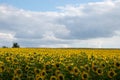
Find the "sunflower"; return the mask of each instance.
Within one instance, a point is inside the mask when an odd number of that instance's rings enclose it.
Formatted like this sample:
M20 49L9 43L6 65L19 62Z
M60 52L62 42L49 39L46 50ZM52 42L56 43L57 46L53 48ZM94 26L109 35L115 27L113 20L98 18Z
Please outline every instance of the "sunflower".
M74 67L73 70L73 74L76 76L78 76L79 72L80 72L78 67Z
M97 68L96 73L99 75L103 75L103 69L101 68Z
M106 66L105 62L101 62L100 65L100 67L104 69Z
M46 74L47 74L45 70L42 70L40 74L42 75L40 76L46 76Z
M14 74L18 76L21 76L23 73L21 69L19 68L18 68L14 70Z
M74 73L73 70L73 66L71 65L69 65L65 68L70 72L68 73L73 74Z
M17 57L13 58L12 62L14 63L12 64L19 64L19 62L17 58L15 58Z
M25 71L27 71L31 68L27 65L26 64Z
M35 78L37 78L41 75L39 74L37 74L36 73Z
M55 68L60 69L60 63L56 63L54 64Z
M108 77L110 78L114 78L112 77L116 76L116 72L114 70L110 70L109 72L108 70Z
M85 65L84 66L85 71L89 72L90 70L89 64L88 66L87 64Z
M45 70L49 70L49 64L45 64L44 67Z
M96 72L96 71L98 67L97 66L93 66L95 67L92 67L92 71L95 72Z
M28 70L27 73L27 75L34 75L34 71L32 70Z
M88 80L89 76L87 72L82 72L81 76L82 74L82 80Z
M57 77L56 76L52 76L51 75L50 80L57 80Z
M16 76L15 76L11 79L14 80L21 80L20 77Z
M92 67L97 66L98 61L94 60L96 61L92 61Z
M39 74L40 73L40 69L34 68L34 72L35 74Z
M3 66L2 64L0 67L0 72L4 72L5 68L4 64Z
M35 79L34 76L30 75L32 76L27 76L27 80L34 80Z
M4 63L3 61L0 61L0 66L5 64Z
M21 76L23 80L24 79L27 79L28 75L26 74L25 74Z
M96 72L97 68L98 68L97 61L93 61L92 64L92 71L95 72Z
M45 77L43 76L39 76L34 80L45 80Z
M44 68L47 72L51 71L52 65L51 64L47 62L44 66Z
M118 68L119 70L120 68L120 62L118 61L114 61L114 66Z
M6 57L6 60L7 62L11 62L12 58L10 57Z
M57 80L64 80L64 75L60 73L59 75L58 73Z
M55 75L57 75L61 73L60 70L56 70L55 73Z

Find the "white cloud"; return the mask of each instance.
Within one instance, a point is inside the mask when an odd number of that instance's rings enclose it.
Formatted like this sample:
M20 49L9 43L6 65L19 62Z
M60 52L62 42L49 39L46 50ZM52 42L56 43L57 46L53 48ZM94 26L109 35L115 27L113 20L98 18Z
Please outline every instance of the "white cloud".
M13 43L10 42L13 42L15 40L14 35L15 34L9 33L0 33L0 46L9 46Z
M14 39L14 36L12 34L6 33L0 33L0 39L12 39L10 40Z
M88 47L119 47L119 45L116 41L120 39L119 35L120 31L120 26L119 28L120 22L120 10L119 12L120 6L120 1L118 0L106 0L102 2L93 2L86 4L82 4L75 6L68 5L60 7L57 7L61 10L58 12L40 12L26 11L22 9L18 9L14 7L6 5L0 5L0 38L4 39L9 41L9 43L16 42L20 43L23 46L33 47L37 46L42 47ZM4 45L5 41L1 41L2 44L0 44L1 45Z

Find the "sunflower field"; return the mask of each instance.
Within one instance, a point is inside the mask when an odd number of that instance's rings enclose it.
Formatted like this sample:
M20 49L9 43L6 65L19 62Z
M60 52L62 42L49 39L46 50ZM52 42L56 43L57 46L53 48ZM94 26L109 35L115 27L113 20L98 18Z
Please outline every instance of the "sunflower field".
M118 49L88 49L70 48L0 48L0 80L120 80L120 50Z

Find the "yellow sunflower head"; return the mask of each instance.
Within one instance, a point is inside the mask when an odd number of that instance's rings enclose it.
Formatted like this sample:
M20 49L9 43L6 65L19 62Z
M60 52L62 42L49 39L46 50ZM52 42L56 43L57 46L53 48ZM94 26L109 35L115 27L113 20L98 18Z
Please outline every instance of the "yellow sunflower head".
M34 80L45 80L44 76L39 76Z
M12 80L21 80L21 78L17 76L13 76Z
M50 80L57 80L57 77L56 76L52 76L51 75Z
M96 73L99 75L103 75L103 69L101 68L97 68Z
M106 63L105 62L101 62L100 65L100 67L104 69L106 67Z
M40 74L42 75L40 76L46 76L46 74L47 74L45 70L42 70Z
M74 75L77 76L79 76L77 75L81 72L80 71L78 67L74 67L73 70Z
M28 71L30 68L27 64L25 67L25 71Z
M116 72L114 70L110 70L109 72L108 70L108 77L110 78L114 78L112 77L116 76Z
M5 71L5 67L6 66L2 65L0 67L0 72L4 72Z
M119 69L120 69L120 62L118 61L114 61L114 66Z
M60 68L60 64L62 63L58 62L53 65L58 69Z
M92 71L95 72L96 72L96 71L98 67L99 66L96 65L92 66Z
M64 75L60 73L59 75L58 73L57 80L64 80Z
M55 73L55 75L57 75L61 73L60 70L56 70Z
M18 76L20 76L24 73L23 72L20 68L18 68L14 70L14 74Z
M40 69L34 68L34 72L35 74L39 74L40 73Z
M4 65L4 62L2 61L0 61L0 66Z
M89 76L87 72L82 72L82 80L86 80L90 77Z
M27 80L34 80L34 76L30 75L32 76L27 76Z
M85 71L89 72L90 70L89 64L88 66L87 64L85 65L84 66Z

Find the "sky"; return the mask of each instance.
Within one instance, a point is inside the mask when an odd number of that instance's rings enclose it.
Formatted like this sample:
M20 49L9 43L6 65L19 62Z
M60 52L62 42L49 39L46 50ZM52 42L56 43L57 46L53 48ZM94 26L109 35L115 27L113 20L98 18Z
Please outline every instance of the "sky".
M5 4L11 5L15 7L24 9L25 10L40 11L55 11L58 9L56 8L60 6L73 5L79 5L85 3L92 2L90 1L95 2L100 1L102 0L56 0L58 1L54 0L35 0L37 1L31 0L0 0L0 3Z
M120 48L120 42L119 44L120 38L120 9L120 0L56 0L35 0L37 1L29 0L0 0L0 46L6 46L11 47L14 42L16 42L22 47L55 47L53 48L59 47L66 48L70 47L85 48Z

